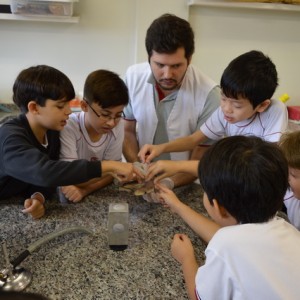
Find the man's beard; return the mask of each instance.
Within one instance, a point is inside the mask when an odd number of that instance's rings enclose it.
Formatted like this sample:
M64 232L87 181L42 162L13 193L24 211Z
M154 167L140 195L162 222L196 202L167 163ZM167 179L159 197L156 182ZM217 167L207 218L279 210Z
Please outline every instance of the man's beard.
M161 89L167 91L171 91L179 88L181 83L181 81L179 85L178 83L176 80L170 79L166 81L170 82L173 82L174 84L170 86L171 85L165 86L167 85L163 85L163 82L167 80L164 79L163 80L157 81L157 83Z

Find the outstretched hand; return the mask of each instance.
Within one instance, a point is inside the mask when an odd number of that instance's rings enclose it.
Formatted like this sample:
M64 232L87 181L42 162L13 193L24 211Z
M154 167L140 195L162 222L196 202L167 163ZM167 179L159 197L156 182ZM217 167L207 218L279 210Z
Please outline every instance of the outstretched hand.
M148 168L147 177L146 175L146 180L150 180L154 179L154 183L158 182L164 178L173 176L174 175L179 172L178 171L178 161L164 160L160 160L158 161L150 164Z
M167 208L170 208L172 212L176 212L177 207L180 206L181 202L177 197L174 192L164 185L165 184L158 183L154 186L157 188L158 192L159 199L162 205Z
M143 163L149 163L156 157L162 154L163 152L163 148L162 144L158 145L145 144L141 149L138 154L138 156Z
M150 193L147 193L143 195L143 199L147 201L148 202L159 203L161 202L159 192L155 188L154 191ZM174 183L172 179L170 178L165 178L158 183L161 185L162 185L171 190L174 188Z
M102 165L105 166L103 165L109 164L109 166L110 170L107 172L105 173L108 173L115 178L120 182L126 182L131 181L136 179L136 174L132 163L119 162L115 161L102 161Z

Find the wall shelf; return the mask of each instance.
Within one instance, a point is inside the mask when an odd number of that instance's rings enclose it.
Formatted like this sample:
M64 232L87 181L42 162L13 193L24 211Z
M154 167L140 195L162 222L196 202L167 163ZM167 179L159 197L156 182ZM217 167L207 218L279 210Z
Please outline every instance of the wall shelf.
M234 8L247 9L264 10L283 11L300 12L300 5L294 4L269 3L245 2L226 1L208 0L188 0L188 5L191 6L215 7L224 8Z
M57 17L49 16L26 15L12 14L4 13L0 13L0 20L6 20L25 21L29 21L48 22L52 22L71 23L78 23L80 18L79 16L74 16L70 17L66 16Z
M19 10L15 13L7 13L10 12L15 12L14 9L17 10L17 6L18 0L15 0L15 2L11 2L11 0L0 0L1 9L0 16L0 20L24 21L50 22L69 23L78 23L80 18L79 16L73 16L73 4L80 1L78 0L56 0L55 3L71 3L67 8L70 10L64 15L39 14L28 14L31 12L25 13L19 13ZM39 0L39 3L43 2L48 3L54 2L51 0ZM28 2L34 2L34 0L28 0ZM11 5L14 3L14 6Z

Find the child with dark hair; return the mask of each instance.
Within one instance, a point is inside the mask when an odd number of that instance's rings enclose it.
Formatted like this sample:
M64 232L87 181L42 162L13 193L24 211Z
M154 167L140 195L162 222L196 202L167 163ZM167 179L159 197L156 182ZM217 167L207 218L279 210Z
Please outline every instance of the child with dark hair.
M198 267L190 239L185 234L175 234L171 247L172 255L181 264L190 299L299 299L299 286L300 254L299 250L300 240L300 232L294 227L283 219L276 216L276 212L281 209L285 193L288 186L288 166L284 156L276 144L264 141L256 137L235 136L222 139L208 149L199 163L198 171L200 180L204 190L203 203L211 219L196 212L179 200L173 192L162 185L157 184L163 205L169 208L178 215L208 244L205 252L206 260L203 266Z
M74 184L78 184L110 172L122 179L132 179L133 165L114 161L96 161L78 160L71 162L59 161L60 146L59 133L66 124L71 112L69 103L75 96L73 85L67 76L60 71L52 67L44 65L38 65L21 71L15 81L13 88L13 99L22 112L19 116L3 124L0 128L0 200L16 195L20 195L26 199L23 212L31 214L33 218L41 218L45 212L44 204L45 198L50 196L57 186Z
M284 199L284 203L287 209L287 214L290 221L299 231L300 229L300 131L296 131L292 132L288 132L283 135L282 136L279 142L279 145L287 160L289 167L289 188L286 194Z
M122 148L124 136L123 111L129 100L127 87L123 81L116 73L106 70L96 70L89 74L85 82L84 89L83 101L81 101L81 112L71 114L67 124L61 132L60 136L61 142L60 160L71 161L78 159L85 159L89 161L113 160L117 161L121 161L122 157ZM114 178L110 175L106 175L99 178L95 178L80 184L61 187L61 191L65 197L72 202L76 202L80 201L87 195L110 184Z
M220 106L195 133L185 137L176 139L169 142L158 145L145 145L138 154L143 162L149 162L154 158L164 153L185 151L194 149L198 145L209 139L218 140L226 136L233 136L238 135L249 136L251 135L260 137L267 141L278 142L282 133L286 131L288 123L287 109L283 103L278 100L271 99L278 85L278 81L276 68L271 59L259 51L250 51L239 56L232 61L224 71L221 80L221 102Z

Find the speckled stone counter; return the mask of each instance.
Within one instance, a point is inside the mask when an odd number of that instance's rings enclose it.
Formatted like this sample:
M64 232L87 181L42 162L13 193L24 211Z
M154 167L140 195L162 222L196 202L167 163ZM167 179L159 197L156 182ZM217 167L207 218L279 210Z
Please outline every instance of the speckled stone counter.
M174 234L179 232L188 234L196 247L196 252L199 262L203 261L205 245L180 218L159 204L147 203L142 198L131 195L126 192L120 192L112 185L87 197L84 201L74 204L61 204L55 197L46 203L46 214L41 220L32 220L30 216L25 215L21 212L22 206L20 199L0 201L0 216L1 240L6 239L9 254L11 261L31 244L47 234L63 229L78 225L91 230L94 234L90 235L83 233L69 233L44 244L22 262L21 266L31 271L33 276L32 281L26 291L43 294L51 299L75 300L116 299L188 299L180 267L178 263L172 258L170 251L170 243ZM123 251L113 251L108 247L107 232L108 211L109 203L127 202L129 206L129 244L127 249ZM203 211L202 200L202 191L199 185L193 184L184 188L180 188L175 190L179 198L197 211ZM0 270L5 266L2 252L0 258Z

